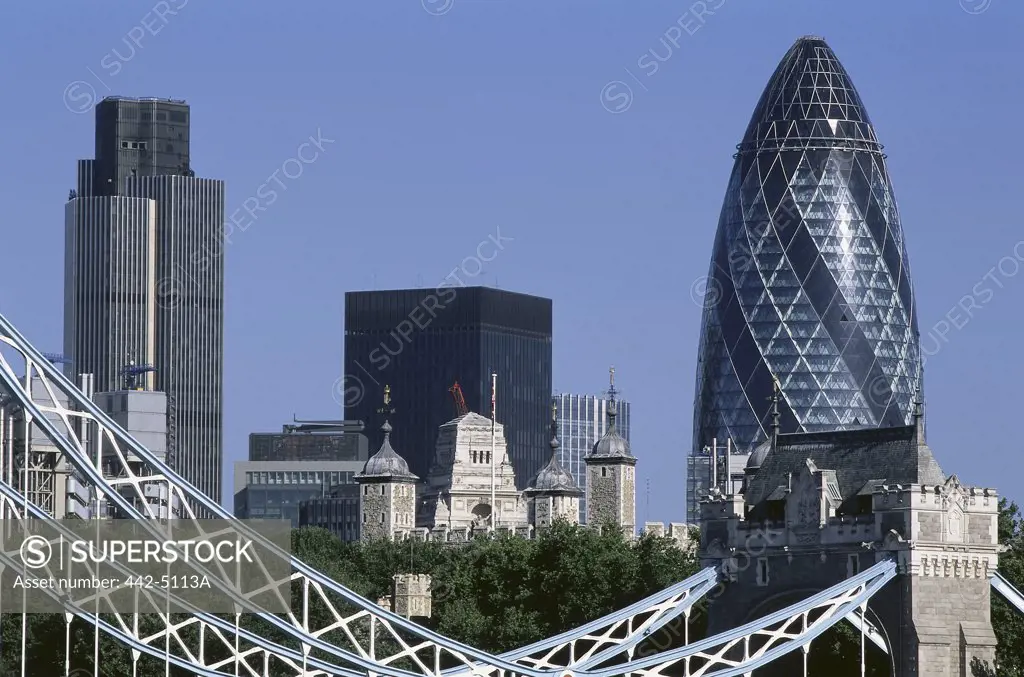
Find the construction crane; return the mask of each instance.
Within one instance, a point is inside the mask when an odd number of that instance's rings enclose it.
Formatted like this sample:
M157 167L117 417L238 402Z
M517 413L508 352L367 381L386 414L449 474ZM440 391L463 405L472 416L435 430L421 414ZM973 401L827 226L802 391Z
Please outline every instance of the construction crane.
M457 380L449 389L450 394L451 393L457 409L457 416L461 417L469 413L462 390Z
M128 364L122 368L122 374L125 380L125 390L132 390L141 391L145 389L139 377L147 373L155 371L155 368L149 364L144 364L138 365L131 359Z

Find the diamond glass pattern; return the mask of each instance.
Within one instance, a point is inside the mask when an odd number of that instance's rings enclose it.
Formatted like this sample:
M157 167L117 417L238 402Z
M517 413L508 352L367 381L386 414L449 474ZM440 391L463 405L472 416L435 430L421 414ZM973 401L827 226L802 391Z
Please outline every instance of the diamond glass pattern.
M860 98L844 68L821 37L800 38L782 60L763 93L739 147L721 214L710 267L700 343L695 402L694 454L716 439L731 439L737 451L749 451L768 436L773 373L781 381L781 432L813 431L909 425L921 376L918 328L909 268L900 222L882 150Z

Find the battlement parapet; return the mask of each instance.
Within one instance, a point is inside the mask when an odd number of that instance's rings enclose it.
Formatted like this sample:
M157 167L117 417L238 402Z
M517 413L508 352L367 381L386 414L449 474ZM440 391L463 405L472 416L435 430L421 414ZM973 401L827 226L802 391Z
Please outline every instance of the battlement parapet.
M980 487L965 487L960 485L953 476L945 485L919 485L915 484L901 485L882 485L876 488L872 495L873 508L875 512L915 509L932 510L944 510L951 500L960 504L964 512L998 514L999 495L995 489Z
M427 574L395 574L393 578L391 609L397 614L407 618L418 617L430 617L432 610L431 576Z
M700 502L701 521L716 520L743 519L746 511L743 494L725 495L719 494L709 496Z
M646 522L643 526L641 534L650 534L657 537L667 537L672 539L676 542L677 546L685 550L693 548L699 541L699 537L694 537L698 528L696 526L685 523L673 522L668 523L654 522Z

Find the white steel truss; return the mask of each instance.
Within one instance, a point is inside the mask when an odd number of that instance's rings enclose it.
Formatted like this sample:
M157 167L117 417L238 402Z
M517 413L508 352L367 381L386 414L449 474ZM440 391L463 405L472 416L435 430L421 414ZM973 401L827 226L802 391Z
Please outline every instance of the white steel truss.
M896 575L896 563L885 559L858 575L796 604L735 629L680 648L632 661L624 665L614 665L589 671L593 677L617 677L627 672L633 677L662 677L681 674L687 677L732 677L747 674L794 650L809 646L812 640L840 621L865 607L869 599Z
M1024 595L1011 584L1007 579L996 571L990 578L992 588L1000 594L1021 613L1024 613Z
M681 614L688 623L691 606L717 583L717 574L710 568L635 605L575 630L502 655L493 655L447 638L376 605L277 548L238 521L236 531L262 545L275 556L287 558L292 571L289 581L298 599L281 600L292 610L283 616L270 613L222 584L226 572L207 571L201 564L189 563L193 571L204 575L237 605L233 620L203 612L175 597L175 606L190 613L160 613L173 595L139 595L140 610L159 614L160 626L145 628L139 614L116 614L97 597L94 605L55 596L64 608L68 630L74 616L86 619L99 632L107 633L133 649L135 664L143 653L203 675L267 675L285 672L303 677L319 675L409 677L593 675L599 677L632 673L654 675L683 662L688 676L742 674L806 643L864 603L896 570L887 561L797 606L753 624L689 646L633 661L636 646ZM233 517L193 487L116 424L16 331L7 319L0 315L0 395L8 396L0 407L16 411L28 441L30 430L40 430L57 449L60 461L93 489L93 516L137 519L159 539L161 519L187 520L202 532L204 525L198 513L232 521ZM4 449L0 443L0 514L8 526L21 519L46 519L59 529L44 509L15 486L9 435ZM0 553L0 566L19 567L13 553ZM206 639L222 649L216 657L205 656ZM275 589L278 583L264 568L266 590ZM733 658L739 645L744 646L740 659Z

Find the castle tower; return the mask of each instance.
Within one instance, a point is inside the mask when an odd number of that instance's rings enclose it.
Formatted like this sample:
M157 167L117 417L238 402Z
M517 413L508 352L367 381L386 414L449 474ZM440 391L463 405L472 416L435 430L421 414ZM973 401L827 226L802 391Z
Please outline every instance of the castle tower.
M628 534L633 534L636 526L635 493L635 467L637 460L631 453L629 443L616 431L615 420L617 412L614 379L614 368L611 368L608 413L608 426L606 434L596 443L591 454L584 459L587 466L587 524L593 526L614 525L620 527Z
M368 459L362 471L354 479L360 486L359 504L360 508L360 540L393 539L402 538L415 528L416 488L418 478L412 474L407 463L390 445L391 424L386 420L381 428L384 438L380 450ZM390 413L390 387L385 385L383 413Z
M574 524L579 522L579 502L582 492L569 472L560 465L558 458L559 442L557 438L557 407L552 403L552 437L550 444L552 454L548 464L539 471L525 491L528 502L529 522L537 529L548 527L555 521L561 519Z

